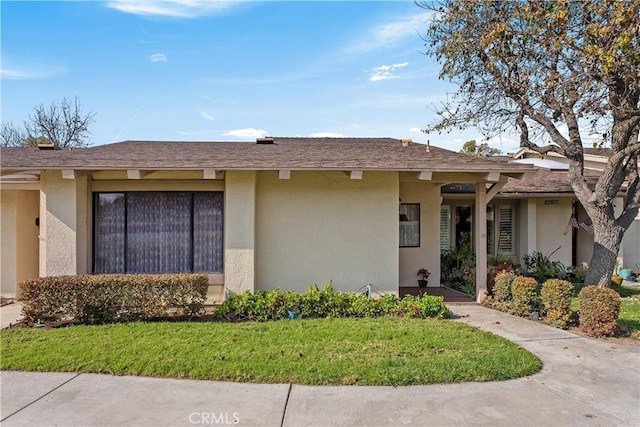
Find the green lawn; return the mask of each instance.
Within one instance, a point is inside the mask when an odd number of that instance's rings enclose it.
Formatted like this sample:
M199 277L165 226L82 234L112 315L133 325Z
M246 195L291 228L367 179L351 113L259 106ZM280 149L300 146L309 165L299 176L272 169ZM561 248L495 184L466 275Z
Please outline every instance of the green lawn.
M94 372L115 374L272 383L385 385L400 385L502 380L529 375L539 371L542 365L539 359L519 346L495 335L453 321L409 319L387 317L372 319L317 319L255 323L226 323L178 322L118 324L100 326L76 326L49 330L37 329L13 329L0 331L2 354L0 368L6 370Z
M640 339L640 288L628 288L624 287L620 289L621 298L622 296L618 325L621 335L637 339Z

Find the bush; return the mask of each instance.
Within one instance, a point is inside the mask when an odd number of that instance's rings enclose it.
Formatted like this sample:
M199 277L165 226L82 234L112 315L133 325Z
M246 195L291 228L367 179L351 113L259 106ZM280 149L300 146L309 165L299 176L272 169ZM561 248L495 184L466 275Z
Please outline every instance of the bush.
M62 276L39 278L20 283L19 291L23 304L23 315L27 322L69 321L73 323L94 324L147 319L160 316L166 316L174 312L184 315L195 315L203 313L208 286L208 276L200 274L133 275L102 275Z
M426 318L429 317L446 318L451 314L444 304L442 297L430 296L426 295L420 298L409 296L399 299L393 294L384 295L377 299L369 298L364 295L358 295L333 291L330 283L321 290L314 284L308 290L303 293L288 291L283 294L278 290L249 292L238 294L232 294L214 311L214 317L219 320L234 321L260 321L279 320L291 317L311 318L342 317L376 317L388 315Z
M523 258L527 275L534 277L539 283L543 283L547 280L552 279L565 279L567 276L567 270L561 261L551 261L548 256L544 256L541 252L535 251L530 255L524 255Z
M617 324L620 308L620 297L617 292L609 288L597 286L586 286L580 292L578 296L578 304L580 328L586 335L597 337L615 335Z
M511 300L511 284L517 276L511 272L506 271L502 271L496 275L494 282L493 289L493 296L496 302L506 302Z
M574 286L568 281L557 279L549 279L542 285L541 294L542 301L545 307L547 320L561 328L566 328L569 323L571 316L571 311L570 307L572 298L574 294L575 290Z
M540 309L540 301L538 293L538 283L533 277L516 276L511 283L511 289L512 301L510 307L512 313L520 316L529 314Z

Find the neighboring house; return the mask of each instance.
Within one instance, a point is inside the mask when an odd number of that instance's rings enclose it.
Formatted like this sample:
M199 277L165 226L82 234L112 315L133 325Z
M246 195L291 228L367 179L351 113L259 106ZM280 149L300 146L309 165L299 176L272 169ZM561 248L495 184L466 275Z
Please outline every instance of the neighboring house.
M573 232L572 262L564 261L567 265L574 265L590 261L593 249L593 239L592 234L589 230L590 219L579 201L574 196L573 201L573 210L578 226ZM514 162L538 165L548 168L564 177L564 186L572 193L571 187L565 172L568 168L569 161L562 155L550 152L542 160L540 154L527 149L521 149L512 155ZM640 211L635 220L625 234L618 258L619 265L633 268L640 265ZM584 148L585 172L588 183L594 186L606 165L612 150L604 148ZM622 192L614 201L614 210L617 216L622 210L624 199ZM563 183L559 182L556 185L547 185L547 192L553 189L562 190Z
M506 223L510 201L485 209L509 179L516 180L535 174L532 166L475 158L447 150L390 138L263 138L254 143L222 142L152 142L130 141L68 151L21 148L1 148L1 295L15 296L17 283L31 277L72 274L123 273L208 272L213 296L219 298L223 288L233 291L282 288L303 291L310 284L332 281L336 290L354 291L369 283L382 291L398 293L401 286L417 286L417 271L424 267L431 271L430 287L440 284L440 251L443 234L441 206L448 206L450 217L462 209L440 188L449 183L471 184L476 191L465 196L464 203L482 208L473 210L474 242L477 254L477 284L479 297L486 285L487 211L490 215L489 248L495 247L496 231ZM512 215L512 226L525 227L527 220ZM566 224L568 217L552 215L546 220ZM547 205L537 211L537 220L544 224ZM496 243L505 250L506 239Z

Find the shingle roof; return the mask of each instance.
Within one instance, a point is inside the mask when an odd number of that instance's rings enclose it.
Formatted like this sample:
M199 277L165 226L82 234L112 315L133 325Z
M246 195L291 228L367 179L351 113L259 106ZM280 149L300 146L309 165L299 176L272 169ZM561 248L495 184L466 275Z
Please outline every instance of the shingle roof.
M526 172L532 169L527 165L506 165L482 158L476 158L433 146L428 153L425 145L415 143L403 148L401 140L389 138L288 138L274 137L274 144L260 144L244 142L179 142L157 141L128 141L92 147L69 150L39 150L35 148L4 148L0 150L1 165L2 169L125 169L129 168L148 169L196 169L200 168L233 169L366 169L391 170L478 171Z
M503 195L534 194L552 194L566 193L571 194L574 192L570 183L567 170L553 170L539 169L531 179L527 180L509 179L507 183L499 193ZM476 191L474 184L450 184L442 187L442 192L450 194L456 193L461 194L467 193L472 194ZM585 176L590 187L593 188L601 173L593 170L585 170Z

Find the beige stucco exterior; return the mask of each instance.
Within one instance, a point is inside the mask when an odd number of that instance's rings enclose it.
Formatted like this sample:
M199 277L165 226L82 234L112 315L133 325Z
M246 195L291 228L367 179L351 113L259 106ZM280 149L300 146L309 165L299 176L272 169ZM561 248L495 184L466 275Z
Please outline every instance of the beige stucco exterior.
M224 232L225 262L225 288L231 291L238 292L248 290L255 291L256 233L255 235L256 195L256 171L228 171L225 177L225 227Z
M38 208L38 191L28 190L4 190L0 191L0 221L1 225L0 234L1 245L0 250L0 296L12 298L16 296L17 284L21 282L38 276L38 228L36 224L36 219L39 215Z
M342 172L310 172L292 171L289 179L279 179L277 171L263 171L257 175L255 214L256 272L256 288L265 290L277 288L304 291L311 284L323 285L331 280L335 289L354 292L368 283L383 292L398 292L399 251L398 246L398 174L393 172L364 172L362 179L350 179L349 175Z
M439 242L441 194L439 185L429 182L400 182L400 197L403 203L420 203L420 247L414 248L400 248L399 270L399 285L408 287L417 286L417 273L419 269L426 268L430 271L429 286L440 286L440 246Z
M536 250L546 256L550 255L550 259L554 261L559 261L568 266L572 264L572 228L568 225L572 210L572 198L541 198L534 199L536 207L536 217L535 226L531 220L529 227L534 226L536 230Z

